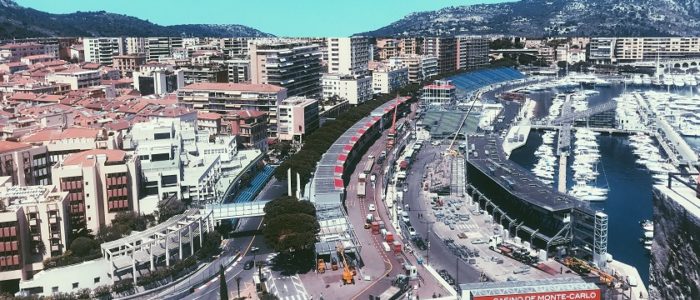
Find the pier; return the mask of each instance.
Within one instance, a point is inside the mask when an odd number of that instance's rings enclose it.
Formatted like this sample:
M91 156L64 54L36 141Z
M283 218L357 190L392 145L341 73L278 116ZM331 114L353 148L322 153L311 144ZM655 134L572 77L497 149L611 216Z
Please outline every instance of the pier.
M558 191L561 193L566 193L567 189L567 157L569 156L563 153L559 155L559 163L558 184Z

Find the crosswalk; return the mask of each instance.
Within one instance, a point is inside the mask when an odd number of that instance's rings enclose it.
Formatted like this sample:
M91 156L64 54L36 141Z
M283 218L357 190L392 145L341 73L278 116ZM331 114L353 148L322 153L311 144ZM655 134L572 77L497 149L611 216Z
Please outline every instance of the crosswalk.
M457 224L456 224L455 228L461 231L475 231L479 229L478 225L477 225L473 223L459 223Z
M269 266L266 266L261 269L269 280L266 283L268 287L268 291L272 294L276 295L280 300L305 300L310 298L308 293L303 284L300 277L298 275L286 276L282 276L278 273L273 271ZM267 259L269 263L275 255L270 255Z

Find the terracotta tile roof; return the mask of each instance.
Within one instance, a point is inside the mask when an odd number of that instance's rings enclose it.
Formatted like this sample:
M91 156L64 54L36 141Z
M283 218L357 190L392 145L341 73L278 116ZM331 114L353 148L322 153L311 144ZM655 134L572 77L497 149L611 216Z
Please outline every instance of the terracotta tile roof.
M226 115L230 115L237 116L244 119L251 118L256 118L265 115L266 113L261 111L249 110L234 110L236 111L231 111Z
M31 145L26 143L15 142L9 141L0 141L0 153L12 152L18 150L27 148L31 148Z
M197 112L197 113L197 117L198 119L207 120L218 120L222 118L221 114L215 113L200 111Z
M95 139L100 131L99 129L85 128L69 128L64 130L58 129L45 129L26 136L21 139L24 142L43 142L56 140L71 139L84 138L91 139Z
M263 84L257 84L235 83L195 83L186 86L181 89L186 90L199 90L232 91L259 92L276 93L286 89L275 85Z
M88 150L72 154L66 157L63 162L63 165L78 165L89 166L94 165L97 161L97 155L104 155L106 158L106 162L116 163L125 161L126 152L122 150L100 149L94 149L92 150Z

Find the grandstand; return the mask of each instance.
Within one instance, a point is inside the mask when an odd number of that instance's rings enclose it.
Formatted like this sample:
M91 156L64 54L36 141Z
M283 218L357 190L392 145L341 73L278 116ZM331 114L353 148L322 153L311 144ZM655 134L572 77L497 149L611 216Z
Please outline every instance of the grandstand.
M505 67L500 67L502 68L487 69L455 75L448 78L457 88L466 92L474 91L485 86L497 83L524 78L526 76L514 69Z
M234 203L243 203L252 201L255 197L262 189L269 180L274 173L275 167L270 165L266 165L253 179L248 187L247 187L235 198Z
M438 110L432 110L425 112L420 126L429 131L433 139L441 139L451 137L460 129L460 125L467 114L467 111L456 110L452 111ZM480 113L471 113L464 126L461 128L460 133L463 137L467 134L476 132L480 116Z

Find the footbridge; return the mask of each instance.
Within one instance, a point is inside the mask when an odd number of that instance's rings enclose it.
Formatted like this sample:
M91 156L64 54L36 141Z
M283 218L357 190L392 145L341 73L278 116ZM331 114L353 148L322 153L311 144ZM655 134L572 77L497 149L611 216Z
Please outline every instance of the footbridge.
M560 126L566 123L571 123L577 120L584 119L600 113L616 109L616 101L609 101L602 104L591 107L586 110L580 111L569 111L562 109L562 115L559 117L551 121L552 125ZM569 101L565 102L569 104Z
M253 217L264 216L264 207L270 201L254 201L256 202L232 203L207 205L202 209L200 210L201 214L211 214L213 221L217 221Z

